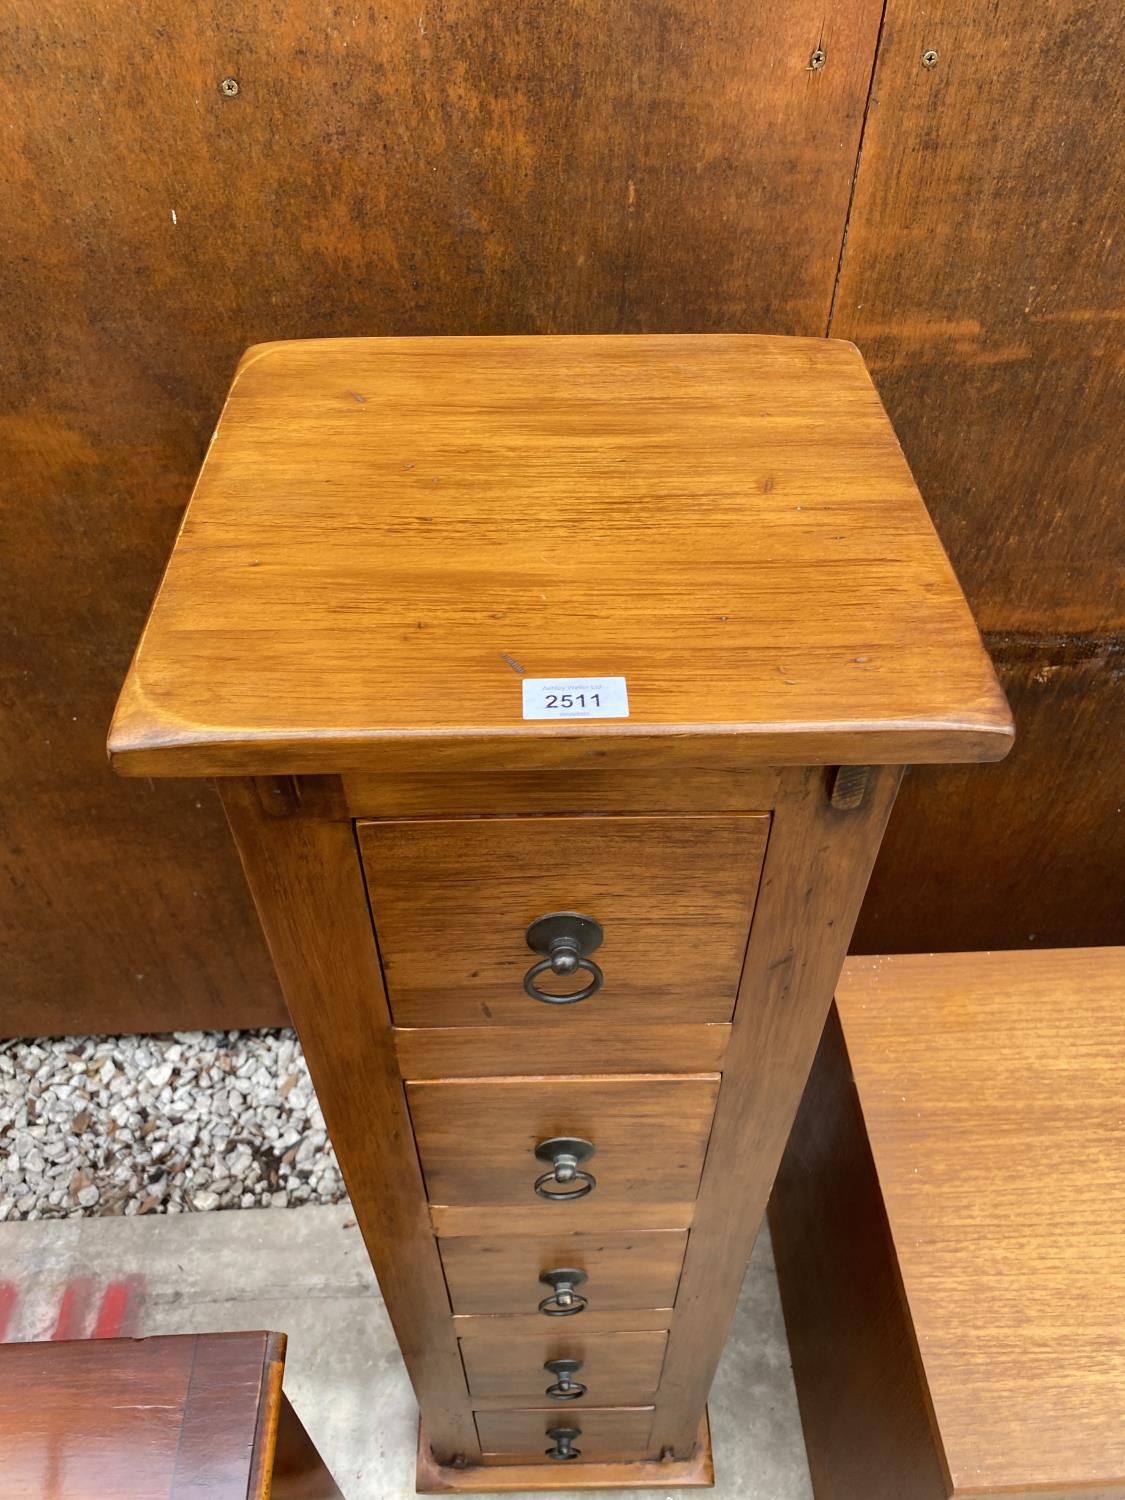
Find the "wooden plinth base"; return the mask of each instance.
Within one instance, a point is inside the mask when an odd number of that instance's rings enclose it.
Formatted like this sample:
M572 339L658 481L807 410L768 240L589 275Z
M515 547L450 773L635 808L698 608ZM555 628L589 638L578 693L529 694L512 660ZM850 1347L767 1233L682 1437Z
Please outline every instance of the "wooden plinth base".
M421 1494L498 1493L524 1491L540 1492L634 1488L710 1487L715 1483L708 1415L705 1411L701 1420L695 1451L689 1460L595 1462L547 1466L540 1464L485 1465L464 1468L440 1465L434 1460L420 1423L415 1490Z

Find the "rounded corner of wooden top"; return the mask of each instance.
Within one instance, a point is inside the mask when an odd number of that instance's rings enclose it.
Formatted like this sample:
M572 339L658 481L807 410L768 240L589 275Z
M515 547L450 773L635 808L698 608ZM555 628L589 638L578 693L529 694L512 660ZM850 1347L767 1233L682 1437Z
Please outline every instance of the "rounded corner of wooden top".
M165 742L166 736L138 684L135 663L126 678L120 692L106 738L106 754L110 769L120 776L147 775L152 771L139 768L137 762Z
M1015 736L1014 725L999 718L994 721L962 721L946 727L932 747L931 753L924 752L914 757L915 763L960 765L993 764L1003 761L1011 750Z
M996 699L976 727L976 736L980 743L981 751L977 758L985 762L998 762L1005 759L1013 747L1016 737L1016 728L1014 719L1006 697L997 683Z
M997 725L991 735L990 747L992 752L987 758L991 761L998 762L1004 760L1013 748L1016 738L1016 733L1014 721L1009 714L1005 721Z
M125 778L153 775L151 764L146 759L152 747L125 737L107 739L106 753L109 768L115 775Z
M123 693L107 734L106 751L109 768L122 778L165 776L184 773L172 769L175 757L172 753L196 742L198 737L185 734L183 727L158 716L142 702L129 701Z
M823 342L840 354L851 360L856 360L865 365L863 352L853 340L837 337L828 337Z
M231 390L235 387L249 369L271 355L291 349L296 341L290 340L273 340L253 344L247 347L240 356L231 381Z
M107 734L105 747L108 766L116 775L127 776L133 774L133 759L146 748L149 737L141 733L127 708L119 701Z

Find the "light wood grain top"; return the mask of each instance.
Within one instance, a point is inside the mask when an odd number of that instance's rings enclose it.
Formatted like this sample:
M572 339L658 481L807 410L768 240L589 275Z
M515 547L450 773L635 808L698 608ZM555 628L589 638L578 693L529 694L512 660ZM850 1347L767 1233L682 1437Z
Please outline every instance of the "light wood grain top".
M594 752L663 755L683 736L708 764L997 759L1009 748L1011 720L966 605L857 350L839 341L742 335L326 339L259 345L244 356L117 709L109 749L118 769L133 774L221 774L360 769L394 757L413 767L467 764L485 741L488 764L576 764ZM613 720L523 721L521 676L625 676L631 717Z
M1042 1489L1054 1494L1125 1479L1125 948L850 959L844 971L837 1003L946 1462L957 1494Z

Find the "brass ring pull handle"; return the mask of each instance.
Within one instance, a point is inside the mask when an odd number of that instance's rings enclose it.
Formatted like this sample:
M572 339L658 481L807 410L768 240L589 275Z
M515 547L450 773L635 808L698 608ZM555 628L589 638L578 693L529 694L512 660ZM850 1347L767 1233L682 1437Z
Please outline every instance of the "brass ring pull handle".
M577 1268L559 1268L542 1273L539 1278L540 1282L552 1288L551 1293L538 1303L538 1311L548 1316L557 1317L573 1316L582 1312L588 1306L586 1297L575 1290L587 1281L587 1273Z
M587 1386L573 1378L583 1368L583 1361L572 1358L558 1358L547 1361L543 1367L547 1372L556 1376L555 1382L546 1388L545 1395L550 1399L558 1401L571 1401L579 1399L587 1394Z
M527 928L526 939L529 948L545 956L527 971L523 980L525 992L532 998L546 1004L559 1005L573 1004L589 998L602 987L604 976L602 970L589 956L603 942L603 930L598 922L578 912L561 911L538 918ZM562 995L552 994L538 988L535 982L539 975L549 972L562 977L577 973L584 969L590 976L589 982L578 990Z
M553 1440L554 1446L545 1451L545 1456L555 1461L565 1461L577 1459L581 1455L581 1450L573 1447L573 1441L581 1435L580 1429L574 1428L553 1427L547 1430L546 1435Z
M535 1180L534 1189L537 1195L553 1201L571 1201L588 1195L596 1186L597 1181L593 1174L581 1169L581 1164L595 1153L594 1145L585 1139L560 1137L547 1139L537 1145L534 1154L539 1161L550 1163L550 1169ZM547 1186L553 1182L562 1191L550 1191Z

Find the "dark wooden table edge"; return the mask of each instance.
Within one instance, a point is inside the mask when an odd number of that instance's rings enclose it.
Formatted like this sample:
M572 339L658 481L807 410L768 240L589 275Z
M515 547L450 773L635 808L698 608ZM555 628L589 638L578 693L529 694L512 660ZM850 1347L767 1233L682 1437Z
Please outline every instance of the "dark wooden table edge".
M277 1444L279 1423L283 1397L282 1390L287 1342L287 1334L269 1330L263 1356L262 1395L259 1404L259 1414L251 1464L251 1475L247 1500L269 1500Z

